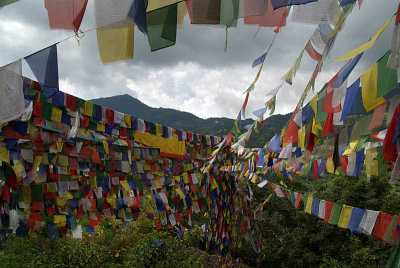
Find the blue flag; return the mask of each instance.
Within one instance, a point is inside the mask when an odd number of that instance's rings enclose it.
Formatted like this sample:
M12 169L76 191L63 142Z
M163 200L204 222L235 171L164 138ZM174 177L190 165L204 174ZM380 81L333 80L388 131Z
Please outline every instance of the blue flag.
M348 77L354 68L355 66L359 61L363 54L364 53L361 53L353 59L349 61L339 73L337 78L334 81L331 86L331 87L335 88L339 88Z
M133 19L137 27L141 32L146 34L147 32L147 24L146 11L148 4L148 0L135 0L128 14L129 18Z
M46 97L50 97L56 92L58 91L59 86L57 49L56 44L51 46L26 57L25 59L38 81L42 86Z
M319 0L271 0L272 5L274 8L274 10L285 6L297 5L301 5L313 2L317 2Z
M279 131L271 140L267 148L269 150L267 151L275 152L279 152L281 148L280 145L281 135L281 131Z
M258 161L256 166L258 167L262 167L263 166L265 162L264 150L265 149L261 148L258 153Z
M342 111L341 121L344 121L349 115L353 114L354 108L357 102L358 97L360 90L360 79L358 79L348 88L346 92L345 101L343 106Z
M349 4L352 4L356 2L356 0L343 0L340 2L340 6L343 7Z
M258 66L256 65L262 64L265 60L266 57L268 53L268 51L266 52L259 57L253 61L252 66L253 67Z

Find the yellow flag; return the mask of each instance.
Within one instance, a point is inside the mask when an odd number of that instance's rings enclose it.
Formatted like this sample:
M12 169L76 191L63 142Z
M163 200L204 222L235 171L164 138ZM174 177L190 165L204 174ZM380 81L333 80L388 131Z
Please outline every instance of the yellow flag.
M105 125L100 123L97 123L97 125L96 130L100 132L105 132Z
M386 23L369 41L355 49L348 52L333 61L335 62L342 61L352 59L354 58L361 53L362 53L371 48L383 32L389 24L391 21L393 17L391 17Z
M376 98L377 94L378 80L378 67L377 63L374 63L361 77L361 82L362 98L365 109L368 112L373 109L382 104L386 101L383 97Z
M312 212L312 206L313 200L313 196L308 196L306 208L305 212L309 214L313 213Z
M133 25L128 27L118 28L102 28L96 29L98 43L98 47L100 58L103 63L107 63L130 59L133 59L134 30Z
M334 165L332 157L330 157L327 159L326 168L327 172L331 174L335 173L334 172Z
M184 194L180 188L176 188L175 190L178 194L180 198L181 199L185 199L185 195Z
M313 110L315 115L317 115L317 107L318 95L315 95L310 101L310 105Z
M124 116L125 124L127 128L131 128L131 116L127 114L124 114Z
M306 127L304 126L298 130L298 147L300 148L304 148L305 146L306 131Z
M62 110L60 108L53 106L52 109L51 120L57 122L61 122L62 114Z
M108 142L106 141L102 141L103 146L106 153L109 154L109 149Z
M131 189L130 188L127 180L121 180L120 183L127 192L129 192Z
M342 228L347 228L353 209L353 207L351 206L343 205L341 210L340 217L338 222L338 226Z
M377 156L377 150L376 148L372 148L372 149L365 150L365 155L366 153L365 159L366 173L367 175L378 176L379 174L379 170Z
M54 182L50 183L47 183L47 192L51 193L56 192L57 192L57 184Z
M56 201L57 207L61 209L64 208L65 208L67 199L59 196L57 196Z
M0 146L0 161L10 164L9 150L4 146Z
M85 101L84 106L84 110L83 114L88 116L92 116L93 108L93 103L89 102L90 101Z
M360 140L358 140L350 142L348 147L343 154L344 155L348 155L354 152L355 152L357 146Z
M65 224L66 222L66 215L54 215L54 223L57 224Z

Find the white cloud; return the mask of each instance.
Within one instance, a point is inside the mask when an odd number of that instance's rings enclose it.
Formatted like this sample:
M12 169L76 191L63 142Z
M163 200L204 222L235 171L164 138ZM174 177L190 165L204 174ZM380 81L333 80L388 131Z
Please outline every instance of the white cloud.
M98 56L96 35L95 31L86 33L80 44L73 38L58 45L60 85L62 90L86 99L90 99L123 94L130 94L150 106L171 108L192 113L203 118L223 116L233 118L237 116L245 97L243 93L254 79L259 68L251 68L251 62L264 51L273 35L272 29L261 29L253 40L257 27L239 23L238 28L229 30L228 39L228 51L224 54L225 32L224 28L190 25L187 17L183 29L178 29L177 44L172 47L151 53L145 36L137 30L135 34L134 60L106 65L101 64ZM72 32L49 29L46 9L41 1L21 0L0 10L0 65L4 65L70 36ZM316 27L312 25L295 24L289 19L286 27L282 28L267 58L259 80L250 96L246 114L263 107L266 101L265 93L281 84L280 78L292 65ZM337 72L344 63L330 63L333 59L365 42L384 24L397 8L397 0L365 1L360 11L356 6L336 41L335 46L317 79L316 86L317 91ZM284 85L278 95L276 113L287 113L293 110L310 77L316 63L304 52L303 61L292 86ZM393 26L393 22L373 48L365 54L350 78L349 84L361 74L389 48ZM93 1L90 1L81 28L85 30L94 28ZM26 64L24 64L24 76L33 77ZM314 95L309 94L307 101Z

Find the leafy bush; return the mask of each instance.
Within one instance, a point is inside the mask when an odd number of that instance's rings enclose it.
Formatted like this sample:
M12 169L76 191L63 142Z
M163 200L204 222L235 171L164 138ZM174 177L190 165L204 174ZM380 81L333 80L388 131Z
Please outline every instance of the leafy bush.
M182 239L178 237L175 229L169 230L155 230L151 221L142 216L138 220L128 224L124 227L121 223L115 220L106 221L100 226L95 228L97 234L93 236L84 233L84 239L74 239L67 235L54 241L47 239L45 231L36 233L23 238L9 236L5 248L0 248L0 267L202 267L210 257L203 252L189 246L197 245L200 240L195 232L199 230L185 232ZM160 247L154 243L155 239L164 242L166 246Z

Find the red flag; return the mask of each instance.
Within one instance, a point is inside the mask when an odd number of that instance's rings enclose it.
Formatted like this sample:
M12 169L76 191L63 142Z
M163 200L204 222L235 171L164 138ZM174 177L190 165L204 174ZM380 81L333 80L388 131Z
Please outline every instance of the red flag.
M286 131L285 135L283 139L283 143L294 143L298 141L298 131L297 126L293 119L291 119L286 130Z
M325 119L323 128L323 132L322 137L326 137L329 133L333 133L334 131L333 118L334 114L333 113L329 113L327 118Z
M320 61L322 59L322 55L315 50L311 43L311 41L308 41L307 45L306 45L305 49L311 58L317 61Z
M88 0L45 0L45 8L47 9L49 20L50 28L55 29L59 29L74 30L74 32L77 32L80 26L87 6Z
M395 111L388 127L385 138L383 144L383 151L384 159L390 161L394 163L395 162L398 155L397 149L396 148L396 144L392 142L394 138L396 133L396 129L400 116L400 103L399 103L395 110Z

